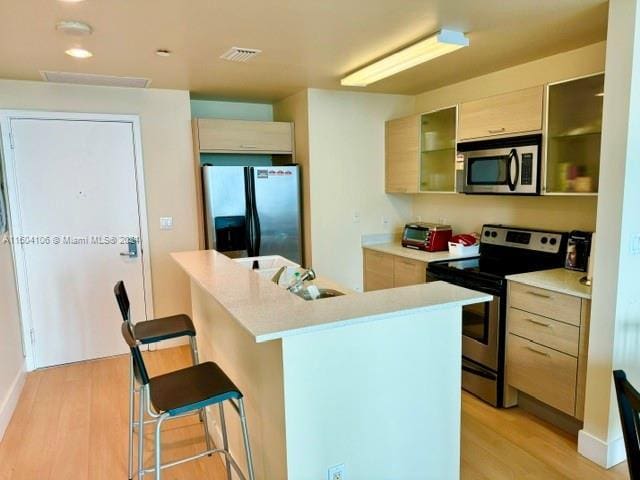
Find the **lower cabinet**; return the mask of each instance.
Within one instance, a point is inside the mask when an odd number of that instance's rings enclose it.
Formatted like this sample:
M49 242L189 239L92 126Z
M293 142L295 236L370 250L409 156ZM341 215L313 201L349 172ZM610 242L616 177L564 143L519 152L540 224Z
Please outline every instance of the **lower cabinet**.
M539 401L579 420L583 419L589 320L590 301L585 299L516 283L509 282L509 303L507 319L507 357L506 361L507 383L510 387L534 397Z
M368 249L364 249L364 291L370 291L426 283L426 262L410 259Z

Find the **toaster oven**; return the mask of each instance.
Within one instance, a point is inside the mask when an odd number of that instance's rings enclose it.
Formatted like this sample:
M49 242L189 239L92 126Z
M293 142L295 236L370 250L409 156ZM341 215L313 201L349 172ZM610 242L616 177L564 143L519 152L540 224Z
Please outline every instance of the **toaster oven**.
M448 243L452 236L452 231L451 226L442 224L418 222L405 225L402 237L402 247L417 249L429 252L444 251L448 250Z

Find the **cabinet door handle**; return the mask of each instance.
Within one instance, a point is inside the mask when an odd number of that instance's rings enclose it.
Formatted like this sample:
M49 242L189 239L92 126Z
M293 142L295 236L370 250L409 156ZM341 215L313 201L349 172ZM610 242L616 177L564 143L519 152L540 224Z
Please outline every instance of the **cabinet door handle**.
M553 298L549 295L543 294L533 291L527 291L528 294L541 298L549 299Z
M550 356L549 353L541 351L529 346L526 347L526 348L531 351L540 355L548 357Z
M502 128L494 129L489 129L488 132L492 134L501 133L506 131L506 130L503 126Z
M259 147L256 145L243 144L242 143L241 148L250 149L256 149Z
M551 324L535 320L531 318L526 318L525 320L536 325L542 326L544 327L551 328Z

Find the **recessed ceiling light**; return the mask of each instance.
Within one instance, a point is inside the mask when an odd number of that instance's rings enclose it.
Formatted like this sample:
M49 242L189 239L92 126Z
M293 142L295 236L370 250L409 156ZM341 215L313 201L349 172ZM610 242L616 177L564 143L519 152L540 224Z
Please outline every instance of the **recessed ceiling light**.
M438 57L449 53L469 45L469 39L461 32L443 29L440 32L360 69L345 77L341 81L342 86L354 86L363 87Z
M70 56L75 58L84 59L89 58L93 56L92 52L82 48L71 48L67 50L66 49L65 53Z
M91 26L84 22L72 20L64 20L56 23L56 30L67 34L76 35L88 35L92 34L93 30Z
M169 57L172 53L170 50L166 49L157 49L155 53L159 56L164 57Z

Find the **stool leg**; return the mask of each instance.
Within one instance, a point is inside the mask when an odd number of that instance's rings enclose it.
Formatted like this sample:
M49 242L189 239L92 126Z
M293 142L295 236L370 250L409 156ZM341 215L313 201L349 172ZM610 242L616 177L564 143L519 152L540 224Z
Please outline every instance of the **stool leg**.
M141 385L139 389L139 405L138 428L138 479L140 480L144 475L144 429L145 407L145 396L146 386Z
M135 388L133 370L133 357L130 356L129 369L129 414L128 450L128 479L132 480L133 476L133 447L134 423L135 419L134 410L134 390Z
M223 407L224 402L219 403L219 413L222 433L223 441L223 447L225 451L229 452L228 437L225 419L224 412L224 405ZM225 455L226 468L227 472L227 480L232 480L231 473L231 467L228 455Z
M209 427L207 419L207 413L206 408L200 410L199 417L204 426L206 446L207 450L212 450L213 448L209 431ZM192 357L192 361L194 365L199 365L199 356L197 346L196 338L192 336L189 337L190 342Z
M251 448L250 445L248 428L245 413L243 399L239 398L239 412L242 426L244 443L247 461L247 465L249 476L249 480L255 480L255 476L253 468Z
M155 448L155 480L161 480L161 426L167 415L163 415L158 418L156 425Z

